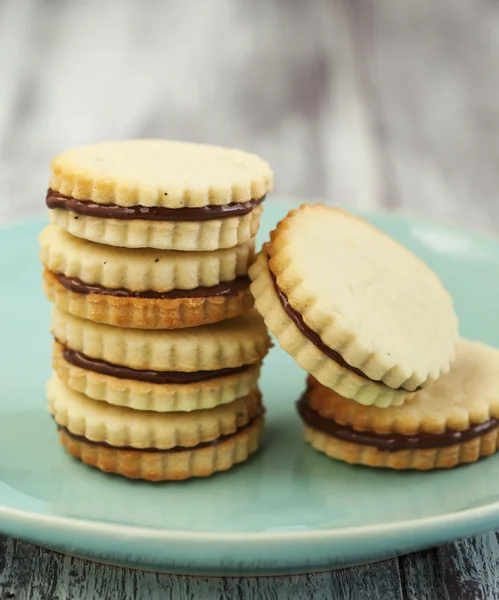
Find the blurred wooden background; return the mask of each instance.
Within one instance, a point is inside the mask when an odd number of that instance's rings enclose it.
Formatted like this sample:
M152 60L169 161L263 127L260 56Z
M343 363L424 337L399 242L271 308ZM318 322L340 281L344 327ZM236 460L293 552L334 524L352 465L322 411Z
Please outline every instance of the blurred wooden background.
M249 3L242 0L85 0L1 0L0 5L0 220L41 210L51 156L69 147L99 140L138 137L162 137L213 142L245 148L261 154L273 164L277 178L276 194L325 199L368 209L384 206L421 212L482 227L498 227L499 205L495 200L499 183L499 81L497 74L499 51L499 3L492 0L258 0Z
M481 228L499 230L499 77L499 1L487 0L84 0L0 0L0 222L42 211L50 158L68 147L101 140L143 137L166 137L231 145L261 153L276 171L276 195L316 198L367 209L387 208L420 213ZM0 537L0 598L243 598L347 598L420 599L499 598L499 550L497 534L493 534L413 555L347 571L272 579L201 579L137 573L89 563Z

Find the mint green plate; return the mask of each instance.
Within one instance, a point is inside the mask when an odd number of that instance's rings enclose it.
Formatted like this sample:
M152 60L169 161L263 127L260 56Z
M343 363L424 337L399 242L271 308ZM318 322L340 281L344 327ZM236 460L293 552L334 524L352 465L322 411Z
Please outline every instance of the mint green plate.
M303 388L305 374L276 346L267 359L261 381L268 417L263 448L248 463L205 480L158 484L130 481L94 470L70 458L59 444L53 423L45 410L44 383L50 372L49 306L42 296L36 237L44 222L40 220L0 229L0 381L0 532L67 553L114 564L186 574L276 574L321 570L382 559L499 527L499 455L449 472L401 473L350 466L332 461L308 447L302 440L301 427L293 405ZM418 254L439 273L454 296L463 335L499 346L499 242L486 237L403 217L380 215L370 219ZM262 238L290 206L267 203L263 223Z

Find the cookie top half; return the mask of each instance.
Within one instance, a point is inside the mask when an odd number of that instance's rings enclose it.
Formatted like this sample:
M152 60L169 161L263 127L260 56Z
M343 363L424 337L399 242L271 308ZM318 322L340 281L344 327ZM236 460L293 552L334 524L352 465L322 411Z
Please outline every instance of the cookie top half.
M257 307L266 319L269 328L301 365L325 385L350 398L356 399L365 404L379 404L377 394L386 396L381 405L393 403L389 390L396 392L396 402L448 371L454 358L458 332L458 323L450 296L435 273L407 249L367 222L342 210L318 204L294 210L277 226L256 265L250 270Z
M240 150L209 145L163 140L132 140L128 141L102 143L75 148L65 152L53 159L51 166L50 188L57 194L102 205L157 207L177 209L227 205L233 203L245 203L262 198L272 188L273 176L269 164L257 156Z
M498 426L499 410L499 350L478 342L462 339L457 344L456 358L449 372L427 387L414 395L402 405L385 408L374 406L364 406L343 397L318 383L313 377L309 378L307 396L311 408L316 411L324 418L333 420L337 424L351 427L358 431L370 431L379 434L397 433L403 435L411 435L419 433L441 434L447 431L464 431L471 427L492 421Z

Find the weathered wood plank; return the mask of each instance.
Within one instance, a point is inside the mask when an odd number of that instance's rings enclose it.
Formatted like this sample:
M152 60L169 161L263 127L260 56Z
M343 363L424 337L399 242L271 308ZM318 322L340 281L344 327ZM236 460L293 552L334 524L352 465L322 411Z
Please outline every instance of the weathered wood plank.
M437 550L440 575L444 586L448 590L448 594L451 599L458 598L478 600L487 600L499 598L499 533L491 533L454 544L445 545Z
M423 552L407 555L399 558L399 563L402 589L404 600L457 600L458 596L453 596L449 597L445 584L441 576L440 567L438 560L437 549L432 549Z
M56 598L60 600L79 600L83 598L104 598L112 600L153 600L160 597L164 598L194 600L233 600L238 598L252 600L301 600L305 598L321 600L357 600L365 598L371 600L398 600L402 598L397 559L349 569L317 574L281 577L223 578L192 577L150 573L102 565L63 555L29 544L0 536L0 598L7 598L10 594L17 599Z

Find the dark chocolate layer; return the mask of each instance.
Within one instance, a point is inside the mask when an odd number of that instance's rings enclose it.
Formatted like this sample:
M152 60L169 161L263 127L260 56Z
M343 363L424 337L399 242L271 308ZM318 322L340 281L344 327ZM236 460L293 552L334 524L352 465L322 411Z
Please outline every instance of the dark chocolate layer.
M302 419L307 425L328 435L344 441L362 445L373 446L380 450L389 451L395 451L407 449L426 449L443 447L465 442L479 436L483 435L499 426L499 419L493 418L480 424L476 424L462 431L447 429L441 433L437 434L422 432L412 435L405 435L397 433L383 434L367 431L358 431L347 425L341 425L332 420L323 417L309 406L306 394L297 403L298 411Z
M200 287L189 290L179 290L177 289L164 292L148 291L134 291L123 288L114 289L105 287L98 284L88 284L77 278L71 278L61 274L55 274L59 282L66 288L73 292L83 294L95 294L122 297L157 299L203 298L219 296L234 296L245 290L249 289L250 282L249 277L245 276L239 277L234 280L228 282L224 282L211 287Z
M301 333L308 339L323 353L334 361L339 365L349 371L367 380L389 387L380 380L376 380L371 378L358 368L347 363L338 352L328 347L322 340L319 335L307 326L301 314L290 306L287 296L279 289L275 276L269 267L269 270L275 291L284 310L289 317L294 323ZM405 390L404 386L396 389Z
M110 218L122 220L182 221L206 221L231 217L243 216L249 213L264 200L266 196L241 203L232 203L224 205L211 205L202 207L184 208L171 208L159 206L148 207L139 205L125 207L114 204L98 204L92 201L75 199L61 194L49 188L46 198L46 204L49 209L65 209L80 215L102 218Z
M121 379L129 379L151 383L160 384L183 384L194 383L217 378L229 375L241 373L248 369L250 365L244 365L240 367L223 369L211 371L182 372L166 371L138 370L123 366L115 365L106 361L91 358L80 352L64 347L63 352L64 359L69 363L81 368L105 375L107 375Z
M264 414L264 410L262 406L257 415L245 425L237 430L233 433L228 435L224 435L214 440L206 442L203 442L191 447L178 446L168 449L146 448L137 448L130 446L113 446L105 442L98 442L92 441L84 437L72 433L67 428L57 424L58 431L63 431L72 438L78 441L96 446L125 451L155 452L168 453L176 453L186 451L198 450L207 447L218 445L228 440L248 428L260 417Z

